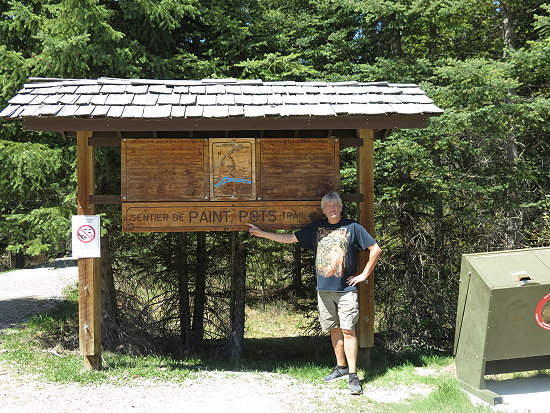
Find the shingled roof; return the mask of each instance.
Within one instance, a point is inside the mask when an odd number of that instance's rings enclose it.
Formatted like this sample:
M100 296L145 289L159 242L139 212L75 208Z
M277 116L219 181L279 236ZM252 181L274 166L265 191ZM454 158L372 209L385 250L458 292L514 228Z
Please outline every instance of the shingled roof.
M395 84L384 82L363 83L359 82L265 82L258 80L214 79L192 80L157 80L100 78L93 80L54 79L32 79L9 101L9 105L0 112L0 117L7 119L22 119L28 129L55 130L119 130L128 125L127 120L167 121L150 126L159 129L212 128L212 121L202 126L206 120L246 120L249 128L273 127L273 123L263 125L262 120L277 120L300 119L309 121L323 119L354 120L360 124L349 127L368 127L374 118L383 118L394 121L410 117L426 119L426 117L439 115L443 112L416 84ZM385 127L400 127L399 122ZM253 120L261 123L249 123ZM227 122L221 122L226 128Z

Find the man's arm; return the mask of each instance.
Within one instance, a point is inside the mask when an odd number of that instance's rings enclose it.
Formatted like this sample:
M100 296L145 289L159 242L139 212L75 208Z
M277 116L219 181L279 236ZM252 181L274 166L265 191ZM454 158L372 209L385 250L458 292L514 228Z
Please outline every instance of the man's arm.
M370 275L373 271L375 266L382 251L376 242L373 246L368 247L369 253L369 259L363 271L359 274L355 276L348 278L347 283L352 286L354 286L361 282L365 281Z
M247 223L249 227L249 233L254 236L271 240L276 242L285 243L294 243L299 242L294 233L290 234L291 233L278 233L270 232L262 230L253 224Z

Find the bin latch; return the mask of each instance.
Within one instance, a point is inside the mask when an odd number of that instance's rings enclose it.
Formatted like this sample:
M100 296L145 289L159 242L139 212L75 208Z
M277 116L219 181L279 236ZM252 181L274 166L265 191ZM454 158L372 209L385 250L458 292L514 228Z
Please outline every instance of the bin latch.
M525 285L534 280L524 271L520 271L513 274L513 275L515 278L517 283L518 283L521 285Z

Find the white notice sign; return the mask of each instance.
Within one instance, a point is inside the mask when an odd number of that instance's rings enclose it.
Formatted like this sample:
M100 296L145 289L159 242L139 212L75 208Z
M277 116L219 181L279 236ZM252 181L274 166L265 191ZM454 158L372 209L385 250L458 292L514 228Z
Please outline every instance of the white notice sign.
M96 215L79 215L75 216L72 216L72 257L77 258L93 258L100 257L100 217Z

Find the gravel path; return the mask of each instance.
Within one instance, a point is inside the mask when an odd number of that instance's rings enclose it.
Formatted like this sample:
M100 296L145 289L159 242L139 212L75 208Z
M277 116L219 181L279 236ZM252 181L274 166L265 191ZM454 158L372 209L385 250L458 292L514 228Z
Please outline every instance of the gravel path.
M191 379L180 384L141 380L122 386L105 384L92 386L84 386L77 384L62 384L48 383L16 374L10 369L0 365L0 412L88 412L97 411L120 412L158 412L189 411L212 412L308 412L324 411L323 407L332 404L338 405L346 398L352 397L344 390L299 383L277 374L263 373L206 372L199 380ZM332 411L344 411L337 408Z
M427 395L432 391L431 387L420 385L412 386L402 385L391 388L377 388L365 382L363 396L350 396L347 390L322 383L316 384L299 382L285 375L263 372L254 373L244 372L206 371L181 383L154 381L143 379L131 379L124 385L105 384L84 386L76 383L65 384L53 383L31 375L18 365L0 361L0 412L45 412L74 413L103 411L114 412L167 412L179 411L259 413L268 412L308 413L329 411L334 412L377 412L376 402L387 403L397 403L415 395ZM0 273L0 335L7 328L16 327L25 322L29 315L39 313L63 299L63 292L67 286L75 285L77 280L76 260L62 259L50 264L30 269ZM538 382L528 382L526 390L498 388L499 392L506 395L504 404L496 406L495 410L509 412L550 412L546 402L550 394L549 383L542 378L535 378ZM436 373L419 367L416 373L422 375Z
M347 390L330 385L301 383L285 375L263 372L258 373L209 371L182 383L158 382L147 380L131 380L125 385L104 384L87 386L74 383L62 384L48 382L29 374L16 365L0 361L0 412L90 412L94 411L133 412L196 411L215 412L310 412L324 411L328 405L331 411L349 411L345 404L346 399L358 401L358 397L349 395ZM0 335L5 328L16 327L25 322L29 315L40 313L62 299L64 289L77 282L77 269L75 260L59 260L54 263L32 269L18 270L0 274ZM365 396L359 396L360 404L365 403L365 411L372 411L372 405Z
M60 259L52 263L29 269L18 270L0 274L0 330L9 327L14 327L26 321L29 315L39 314L63 299L63 293L66 287L77 284L77 265L76 260Z

